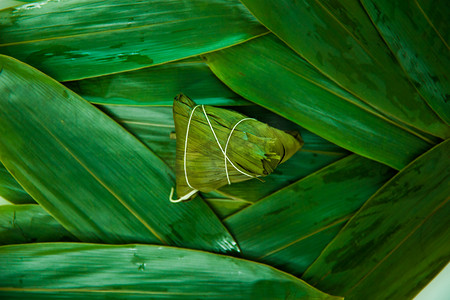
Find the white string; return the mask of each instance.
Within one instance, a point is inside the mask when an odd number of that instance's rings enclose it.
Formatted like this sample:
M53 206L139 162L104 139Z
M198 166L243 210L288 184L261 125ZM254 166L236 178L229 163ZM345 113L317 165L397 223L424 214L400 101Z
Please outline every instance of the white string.
M256 120L253 118L244 118L235 124L230 133L227 140L224 153L225 161L225 167L227 180L229 185L231 184L229 177L228 171L227 160L229 161L236 170L242 174L247 176L250 177L255 177L240 170L228 159L227 155L227 151L229 143L229 142L234 131L239 124L244 121L251 120Z
M190 184L188 179L187 172L187 152L188 138L191 121L195 111L200 105L196 105L191 112L187 126L185 141L184 154L184 167L185 179L187 184L191 189L195 190Z
M174 188L172 186L171 192L169 198L170 202L174 203L178 203L189 199L193 195L199 191L190 185L187 174L187 151L188 139L191 121L195 111L197 107L201 106L206 119L212 132L215 139L220 149L224 156L225 162L225 167L226 177L229 185L231 184L229 176L228 169L227 161L239 172L244 175L254 178L255 176L246 173L237 168L234 164L228 157L226 153L228 148L229 142L234 131L239 124L244 121L251 120L256 120L252 118L246 118L241 120L235 124L230 132L226 143L225 150L222 147L217 137L207 114L204 105L198 105L193 108L190 114L187 126L185 142L184 153L184 167L185 179L187 184L192 190L192 191L178 199L173 199Z

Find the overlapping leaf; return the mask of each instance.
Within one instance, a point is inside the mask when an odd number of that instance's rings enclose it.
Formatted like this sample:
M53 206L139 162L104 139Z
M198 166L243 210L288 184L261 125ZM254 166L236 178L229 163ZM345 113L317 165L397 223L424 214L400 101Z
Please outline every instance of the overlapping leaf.
M295 1L241 0L259 20L308 61L327 76L366 103L384 114L421 130L443 138L450 136L450 129L429 107L410 83L406 75L392 56L367 15L358 0L332 1L322 1L308 0L299 2Z
M2 197L13 203L17 204L36 203L29 195L11 175L7 169L0 163L0 197Z
M173 98L181 92L196 100L198 104L219 105L244 105L248 103L229 89L215 76L204 62L199 58L194 58L159 66L133 71L70 82L66 82L65 85L88 101L98 104L119 105L157 105L172 106L173 102Z
M450 125L450 79L448 75L450 64L449 53L450 49L440 30L449 31L448 22L448 2L444 0L433 2L432 6L419 4L421 1L410 0L398 2L385 0L379 1L363 0L362 3L375 25L397 59L409 76L413 83L430 106L446 123Z
M171 205L167 199L173 183L173 172L157 156L112 120L81 98L60 84L31 67L6 56L0 56L1 69L0 82L0 159L39 204L52 214L63 226L82 241L98 241L110 243L136 242L169 244L220 252L239 251L235 242L208 206L200 199L178 205Z
M50 299L59 298L82 299L102 299L106 298L123 299L228 299L340 299L323 293L291 275L279 271L267 266L235 258L192 250L145 245L123 245L119 246L88 244L63 243L39 244L0 247L0 298Z
M331 233L335 233L366 200L385 182L393 175L393 170L386 166L356 155L351 155L261 200L255 204L225 219L225 223L237 240L244 255L250 258L269 263L274 266L285 267L295 275L300 275L319 255L323 248L333 237Z
M38 205L34 204L29 204L25 205L0 205L0 245L13 244L17 244L43 242L74 241L78 240L57 222L57 221Z
M42 1L0 11L0 53L10 55L31 65L60 81L72 80L136 69L189 57L237 44L267 32L242 5L238 0L141 0L137 1L119 0L67 0L65 1Z
M376 193L355 215L304 274L303 278L314 285L326 291L345 296L349 299L362 299L368 295L374 298L385 298L396 299L415 295L449 260L448 246L450 241L450 230L448 226L450 183L450 167L448 156L450 149L450 139L432 149L414 161L400 172Z
M431 146L416 135L394 124L389 120L373 113L361 104L357 105L351 100L355 97L343 90L321 74L309 64L302 59L273 35L267 35L240 45L205 55L208 64L216 75L236 92L244 97L281 115L288 119L297 123L318 135L342 147L395 168L400 169Z

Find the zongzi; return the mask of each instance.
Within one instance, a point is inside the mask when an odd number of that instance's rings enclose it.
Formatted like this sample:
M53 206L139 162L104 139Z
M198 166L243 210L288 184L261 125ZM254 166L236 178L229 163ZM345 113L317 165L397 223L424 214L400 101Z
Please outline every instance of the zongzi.
M175 98L173 106L173 115L175 123L176 137L176 189L179 199L173 200L173 189L170 198L172 202L179 202L192 199L198 191L209 192L229 184L269 175L280 164L284 162L304 145L299 133L287 133L269 126L269 125L230 110L210 106L198 105L182 93Z

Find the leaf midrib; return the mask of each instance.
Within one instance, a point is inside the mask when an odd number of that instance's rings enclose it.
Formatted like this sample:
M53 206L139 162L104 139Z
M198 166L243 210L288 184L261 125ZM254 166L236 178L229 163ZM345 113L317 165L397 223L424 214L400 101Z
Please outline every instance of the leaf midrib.
M52 138L71 156L92 176L95 180L115 198L137 219L158 239L164 244L167 245L167 244L156 232L150 225L146 222L131 208L125 203L123 199L122 199L102 181L72 152L68 149L64 143L49 130L39 118L37 118L29 108L24 106L23 108L27 111L32 118L40 125L41 125L44 130L47 131Z

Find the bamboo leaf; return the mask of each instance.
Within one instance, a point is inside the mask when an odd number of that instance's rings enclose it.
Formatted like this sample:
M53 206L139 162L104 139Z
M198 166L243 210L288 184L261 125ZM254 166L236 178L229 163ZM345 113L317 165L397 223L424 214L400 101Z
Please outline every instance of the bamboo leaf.
M448 246L450 241L450 231L448 226L450 183L450 169L448 155L450 148L450 139L432 149L414 161L400 172L381 188L355 215L304 274L303 278L323 290L346 296L346 299L364 299L364 294L374 298L382 298L385 294L389 299L409 298L419 291L449 260Z
M74 236L65 229L50 215L38 205L32 204L25 205L0 205L0 245L29 243L42 242L74 241L78 241Z
M301 275L306 268L317 258L325 245L333 238L337 231L364 202L385 182L393 175L393 170L386 166L356 155L351 155L314 173L295 183L288 186L231 216L225 219L224 222L238 242L244 256L279 267L288 266L289 271L296 275Z
M215 76L204 62L199 58L194 58L150 68L87 79L71 82L66 82L65 85L91 103L115 105L157 105L172 106L174 96L182 92L195 99L197 103L211 105L245 105L249 103L233 92L228 88Z
M12 0L2 0L0 4L0 10L7 8L13 7L16 6L23 4L25 3L23 2L32 2L30 1Z
M241 210L251 204L251 203L247 201L220 197L222 198L205 198L205 200L211 208L218 216L221 220L236 212Z
M0 163L0 196L15 204L19 204L36 203L33 199L20 185L11 175L7 169Z
M34 199L56 218L64 227L82 241L95 241L111 243L143 242L176 245L221 252L238 251L236 243L206 204L200 199L182 205L171 205L168 200L170 190L174 183L172 171L152 152L112 120L70 90L38 71L12 58L0 56L1 69L0 82L0 160L16 177Z
M230 299L342 299L322 293L295 277L264 265L231 257L184 249L146 245L122 245L118 246L90 244L56 243L54 244L38 244L0 247L0 295L4 298L20 297L28 299L44 298L49 299L61 298L80 299L102 299L106 298L123 299Z
M448 76L448 70L450 69L449 46L437 28L448 23L448 16L444 15L448 8L448 1L433 1L433 11L439 11L444 12L431 20L428 14L419 2L411 0L398 2L385 0L379 1L363 0L362 3L375 25L397 59L409 76L412 82L427 102L441 119L450 125L450 80Z
M430 145L412 133L402 129L389 121L371 113L363 107L355 105L348 99L353 97L322 75L272 35L268 35L237 46L205 55L209 66L216 75L236 92L249 100L269 109L298 124L318 135L342 147L364 156L386 164L397 169L401 169L414 158L428 149Z
M242 0L249 10L266 26L315 67L341 86L352 93L372 107L393 118L428 133L444 138L450 137L450 128L438 118L436 114L429 108L409 81L406 75L392 56L389 50L383 42L358 0L332 1L294 1ZM446 55L449 53L445 52L439 54Z
M0 11L0 53L10 55L31 65L60 81L72 80L137 69L197 55L237 44L267 32L249 13L238 0L142 0L138 1L118 0L69 0L39 2Z

